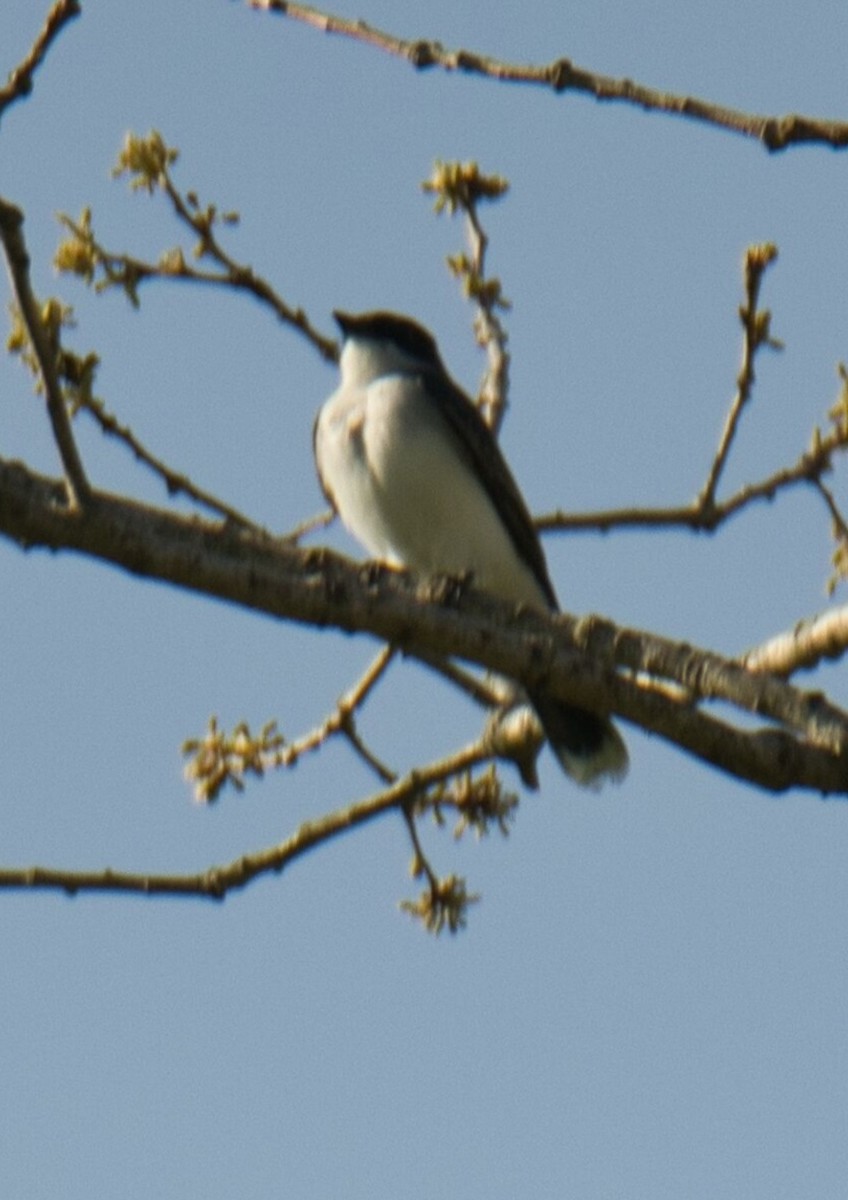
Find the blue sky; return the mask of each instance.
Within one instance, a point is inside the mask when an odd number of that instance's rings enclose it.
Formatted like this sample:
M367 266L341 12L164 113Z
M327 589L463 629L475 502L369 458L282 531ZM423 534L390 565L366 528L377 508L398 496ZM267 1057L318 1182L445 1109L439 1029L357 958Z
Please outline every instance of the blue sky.
M0 1192L13 1197L426 1197L724 1198L842 1197L848 1177L847 806L797 794L777 799L725 779L659 741L626 729L633 764L626 784L594 795L572 787L545 754L540 793L524 797L510 838L460 843L426 827L425 844L439 870L461 872L482 896L462 937L430 939L395 906L415 891L403 821L388 816L223 903L2 894ZM108 174L127 130L158 129L182 151L176 181L242 216L227 245L330 333L332 308L410 311L434 330L453 373L473 391L482 365L465 307L442 261L462 244L461 224L437 217L419 187L436 159L471 158L511 179L510 196L482 214L491 237L490 264L511 300L512 393L502 443L534 511L685 502L702 485L736 381L743 248L770 239L781 249L762 292L785 351L760 357L756 390L726 474L728 489L795 460L837 394L836 362L848 356L845 155L811 147L772 157L743 139L634 110L411 68L382 54L231 3L87 3L38 74L34 94L3 118L3 196L23 206L36 290L61 293L78 315L72 345L101 354L97 392L142 439L199 482L280 532L322 507L311 458L311 420L336 376L308 345L251 300L153 284L134 313L118 294L97 298L52 272L57 213L92 205L96 232L107 246L153 256L181 235L161 201L134 194ZM373 643L276 623L82 560L0 546L0 742L3 863L191 871L279 840L302 822L374 790L366 773L338 746L207 810L196 808L181 775L180 744L216 713L224 725L274 719L293 736L319 721L374 653ZM525 63L566 55L584 67L758 112L848 116L844 66L848 11L842 3L676 3L499 5L348 0L333 11ZM831 540L822 502L802 491L739 517L713 537L636 532L547 537L546 550L562 605L734 654L824 607ZM439 754L475 733L478 717L437 681L401 665L367 706L362 727L374 747L400 769ZM42 408L17 362L0 360L0 447L51 474L58 468ZM117 448L81 422L80 445L95 485L165 503L161 489ZM42 16L38 5L5 0L0 17L5 72L23 56ZM810 679L845 704L844 666ZM345 553L359 553L336 527L323 537Z

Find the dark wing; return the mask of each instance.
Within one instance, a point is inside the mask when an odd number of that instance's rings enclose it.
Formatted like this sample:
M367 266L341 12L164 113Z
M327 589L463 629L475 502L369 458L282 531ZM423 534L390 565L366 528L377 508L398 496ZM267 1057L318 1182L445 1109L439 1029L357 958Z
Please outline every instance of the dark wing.
M549 576L542 546L527 506L495 438L476 406L447 376L423 371L419 376L427 392L432 394L454 435L462 453L469 460L508 532L518 554L530 569L553 610L558 610L557 598Z

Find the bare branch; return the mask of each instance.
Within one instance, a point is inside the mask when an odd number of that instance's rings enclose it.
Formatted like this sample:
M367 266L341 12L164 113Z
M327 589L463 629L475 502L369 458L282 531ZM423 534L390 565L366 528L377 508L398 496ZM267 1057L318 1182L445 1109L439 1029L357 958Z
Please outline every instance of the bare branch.
M293 766L303 754L316 750L333 736L343 736L361 758L385 784L394 783L398 776L372 752L357 731L355 714L361 709L372 692L387 671L396 654L393 647L387 645L381 649L354 685L339 700L335 708L321 724L307 734L286 746L280 758L280 765Z
M15 102L29 95L32 91L34 75L46 56L48 50L66 24L82 12L78 0L55 0L26 58L10 73L6 85L0 89L0 119L6 109Z
M453 932L464 926L468 906L475 898L467 894L463 880L439 878L422 849L416 823L418 816L430 811L440 826L444 824L442 809L452 807L459 815L453 835L458 839L468 829L483 837L494 823L505 836L518 802L516 795L504 793L493 766L474 777L471 767L492 757L492 740L487 729L477 742L428 769L427 778L417 769L406 778L411 788L395 803L404 816L413 847L412 875L427 877L427 891L416 901L403 901L401 907L423 921L429 931L438 933L446 926ZM243 776L249 772L260 776L273 766L292 765L303 752L316 748L334 734L344 734L390 789L399 778L362 746L352 717L383 676L395 653L386 645L354 686L339 702L336 711L318 728L297 743L286 743L272 722L254 739L245 725L238 727L231 738L220 734L213 718L207 737L188 744L185 748L196 755L187 773L198 783L198 799L211 801L228 781L241 791Z
M398 777L371 752L356 732L355 715L388 668L394 655L393 649L387 646L380 651L355 685L338 702L332 713L320 724L298 739L289 741L279 732L275 721L269 722L254 736L245 722L239 723L230 735L222 731L215 717L211 717L206 733L201 737L187 740L183 746L183 754L191 757L184 771L187 780L193 784L196 800L200 803L211 803L217 800L224 787L229 784L239 791L243 790L245 776L249 774L261 777L271 770L293 767L304 755L316 750L334 736L343 735L383 783L392 783Z
M416 654L455 656L485 667L565 701L618 714L658 734L729 773L775 791L797 786L826 794L848 794L848 716L816 694L802 693L771 676L753 675L737 663L683 644L616 627L606 621L522 612L457 584L446 590L443 580L423 581L370 562L359 567L327 550L300 550L289 543L258 538L248 532L164 511L98 492L78 518L57 502L63 485L0 458L0 532L22 545L73 549L144 576L156 578L281 619L366 633ZM694 706L697 698L720 700L783 725L783 729L751 732L717 720ZM639 686L639 673L680 684L683 696Z
M437 41L421 39L402 39L358 20L351 20L323 12L305 4L279 0L247 0L249 7L286 16L327 33L341 35L372 46L406 60L417 69L437 67L449 72L458 71L499 81L541 86L562 94L569 91L587 94L601 101L621 102L649 111L657 111L718 127L758 141L771 153L804 143L817 143L840 149L848 145L848 123L793 114L777 117L745 113L696 98L669 93L625 79L616 79L578 67L565 57L540 66L512 64L492 57L461 49L448 51Z
M340 729L354 750L384 783L389 783L397 779L397 774L382 761L368 746L359 733L354 719L350 716Z
M137 290L140 284L151 279L189 282L224 287L247 293L270 309L280 321L304 335L326 361L337 362L338 344L316 330L302 308L289 305L262 276L257 275L249 265L240 263L225 251L215 232L221 224L232 225L238 219L236 214L221 214L214 204L202 208L194 191L183 193L176 187L170 168L179 156L175 149L166 145L160 134L154 131L144 137L127 134L114 175L130 174L133 190L161 191L166 195L179 221L199 240L189 256L180 247L164 252L156 263L105 249L93 235L90 210L86 209L77 221L62 213L59 219L72 236L59 246L54 262L58 270L77 274L91 285L99 275L96 288L121 287L134 305L138 303ZM217 270L202 269L190 264L189 257L207 260L217 265Z
M748 506L763 501L772 501L778 493L793 488L799 484L816 485L820 476L831 469L834 454L848 446L848 435L843 431L834 430L801 455L794 465L776 471L757 483L744 485L725 500L715 502L709 511L705 510L700 499L675 507L634 507L573 514L558 510L539 516L535 522L542 532L585 531L607 531L614 528L662 528L682 527L701 532L713 532L722 524Z
M29 282L29 259L22 232L24 216L20 209L0 197L0 233L6 256L10 280L22 321L28 335L39 370L47 403L49 418L65 472L68 502L71 509L79 509L89 497L90 487L76 445L57 370L59 331L55 329L55 338L50 338L43 322Z
M340 810L301 825L291 836L276 845L194 874L148 874L114 871L78 871L41 867L0 869L0 889L60 891L72 896L85 892L120 892L147 895L195 896L220 901L230 892L244 887L261 876L281 871L313 848L374 819L391 810L402 808L412 797L444 780L485 760L486 752L478 745L472 745L432 765L412 771L386 789Z
M477 901L479 897L467 893L464 880L454 875L444 878L438 877L423 850L418 834L414 798L402 807L402 811L413 848L413 858L410 872L414 878L426 877L427 886L416 901L405 900L400 902L400 909L423 923L427 931L438 935L446 926L453 934L465 927L468 905Z
M848 540L848 525L841 511L831 490L826 486L820 477L813 481L818 491L824 500L832 519L834 535L838 542L844 545Z
M336 514L333 509L327 509L322 512L300 522L292 529L284 535L284 539L296 544L309 534L317 530L325 528L335 520Z
M459 667L442 656L436 656L419 653L415 655L417 660L457 686L477 704L487 709L503 703L506 698L498 681L480 678Z
M767 672L787 678L797 670L814 668L823 660L832 660L842 657L848 649L848 607L842 607L799 621L792 629L779 634L741 656L740 661L747 670L757 672Z
M762 279L766 269L777 258L777 249L772 243L747 248L744 265L745 301L739 313L744 332L743 341L742 362L737 380L737 390L728 414L717 451L710 469L707 480L697 504L706 513L713 509L719 480L725 466L744 406L750 401L755 377L754 363L757 352L762 345L779 346L770 336L770 315L768 311L758 311L757 307Z
M829 413L831 427L825 435L815 427L810 446L792 466L780 469L759 482L744 485L725 500L716 500L716 492L745 406L750 399L755 378L756 353L764 346L781 348L770 332L771 312L757 307L763 274L778 253L772 244L748 247L744 263L745 299L739 313L743 328L743 348L736 393L731 403L717 450L701 493L688 504L670 507L635 507L569 515L561 510L538 517L536 525L543 532L587 530L607 531L613 528L644 528L665 529L675 527L710 532L749 505L765 500L770 501L780 492L802 483L814 486L828 504L837 534L845 541L848 531L831 494L822 482L822 476L831 470L835 456L848 447L848 379L842 367L843 393Z
M410 873L415 878L426 876L432 897L438 894L438 878L423 850L418 834L413 802L411 801L403 806L402 812L413 849L413 856Z
M497 436L507 408L508 378L510 358L507 348L508 337L496 310L510 308L510 303L503 295L500 280L496 277L486 278L486 253L489 241L478 215L479 203L500 199L508 189L508 182L501 177L484 175L475 163L444 163L437 160L430 178L423 183L423 190L436 196L434 208L438 214L446 210L452 215L459 209L466 217L470 256L462 253L448 257L447 262L452 273L461 280L465 295L476 304L475 333L478 342L486 351L487 367L480 390L478 402L485 419Z
M177 216L201 238L202 251L220 265L230 286L248 293L271 309L280 321L293 327L305 335L327 361L336 362L338 358L338 348L334 339L326 338L314 329L302 308L294 308L284 301L265 279L257 275L249 265L241 264L226 252L214 234L208 208L204 213L192 208L176 187L167 167L163 174L163 185ZM182 277L191 280L193 276L190 268L183 264ZM207 282L219 282L221 277L211 277Z
M103 433L120 441L133 453L134 457L162 479L170 496L183 494L206 508L238 526L271 536L268 532L237 509L196 485L187 475L176 471L155 455L138 439L129 427L120 423L115 415L108 410L102 402L91 396L77 396L76 409L86 411L100 428Z

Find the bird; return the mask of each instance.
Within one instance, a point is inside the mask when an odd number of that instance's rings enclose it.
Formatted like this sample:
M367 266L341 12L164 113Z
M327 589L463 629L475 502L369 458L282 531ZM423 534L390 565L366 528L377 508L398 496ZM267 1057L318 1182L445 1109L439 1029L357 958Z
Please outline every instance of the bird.
M349 532L374 558L425 577L456 575L500 599L549 613L559 610L541 542L527 506L496 439L474 403L446 371L434 335L412 318L386 310L361 313L333 312L342 335L339 386L320 407L313 430L313 448L321 489ZM610 718L534 691L528 695L561 768L579 784L595 787L607 778L621 779L628 768L628 754L623 740Z

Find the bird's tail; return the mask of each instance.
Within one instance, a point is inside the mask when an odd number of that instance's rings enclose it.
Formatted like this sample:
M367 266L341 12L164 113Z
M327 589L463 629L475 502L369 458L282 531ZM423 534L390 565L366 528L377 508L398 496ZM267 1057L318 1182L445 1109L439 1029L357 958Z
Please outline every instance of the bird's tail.
M532 694L530 698L555 755L564 771L582 785L598 787L605 778L620 780L626 773L629 761L625 743L610 719L542 695Z

